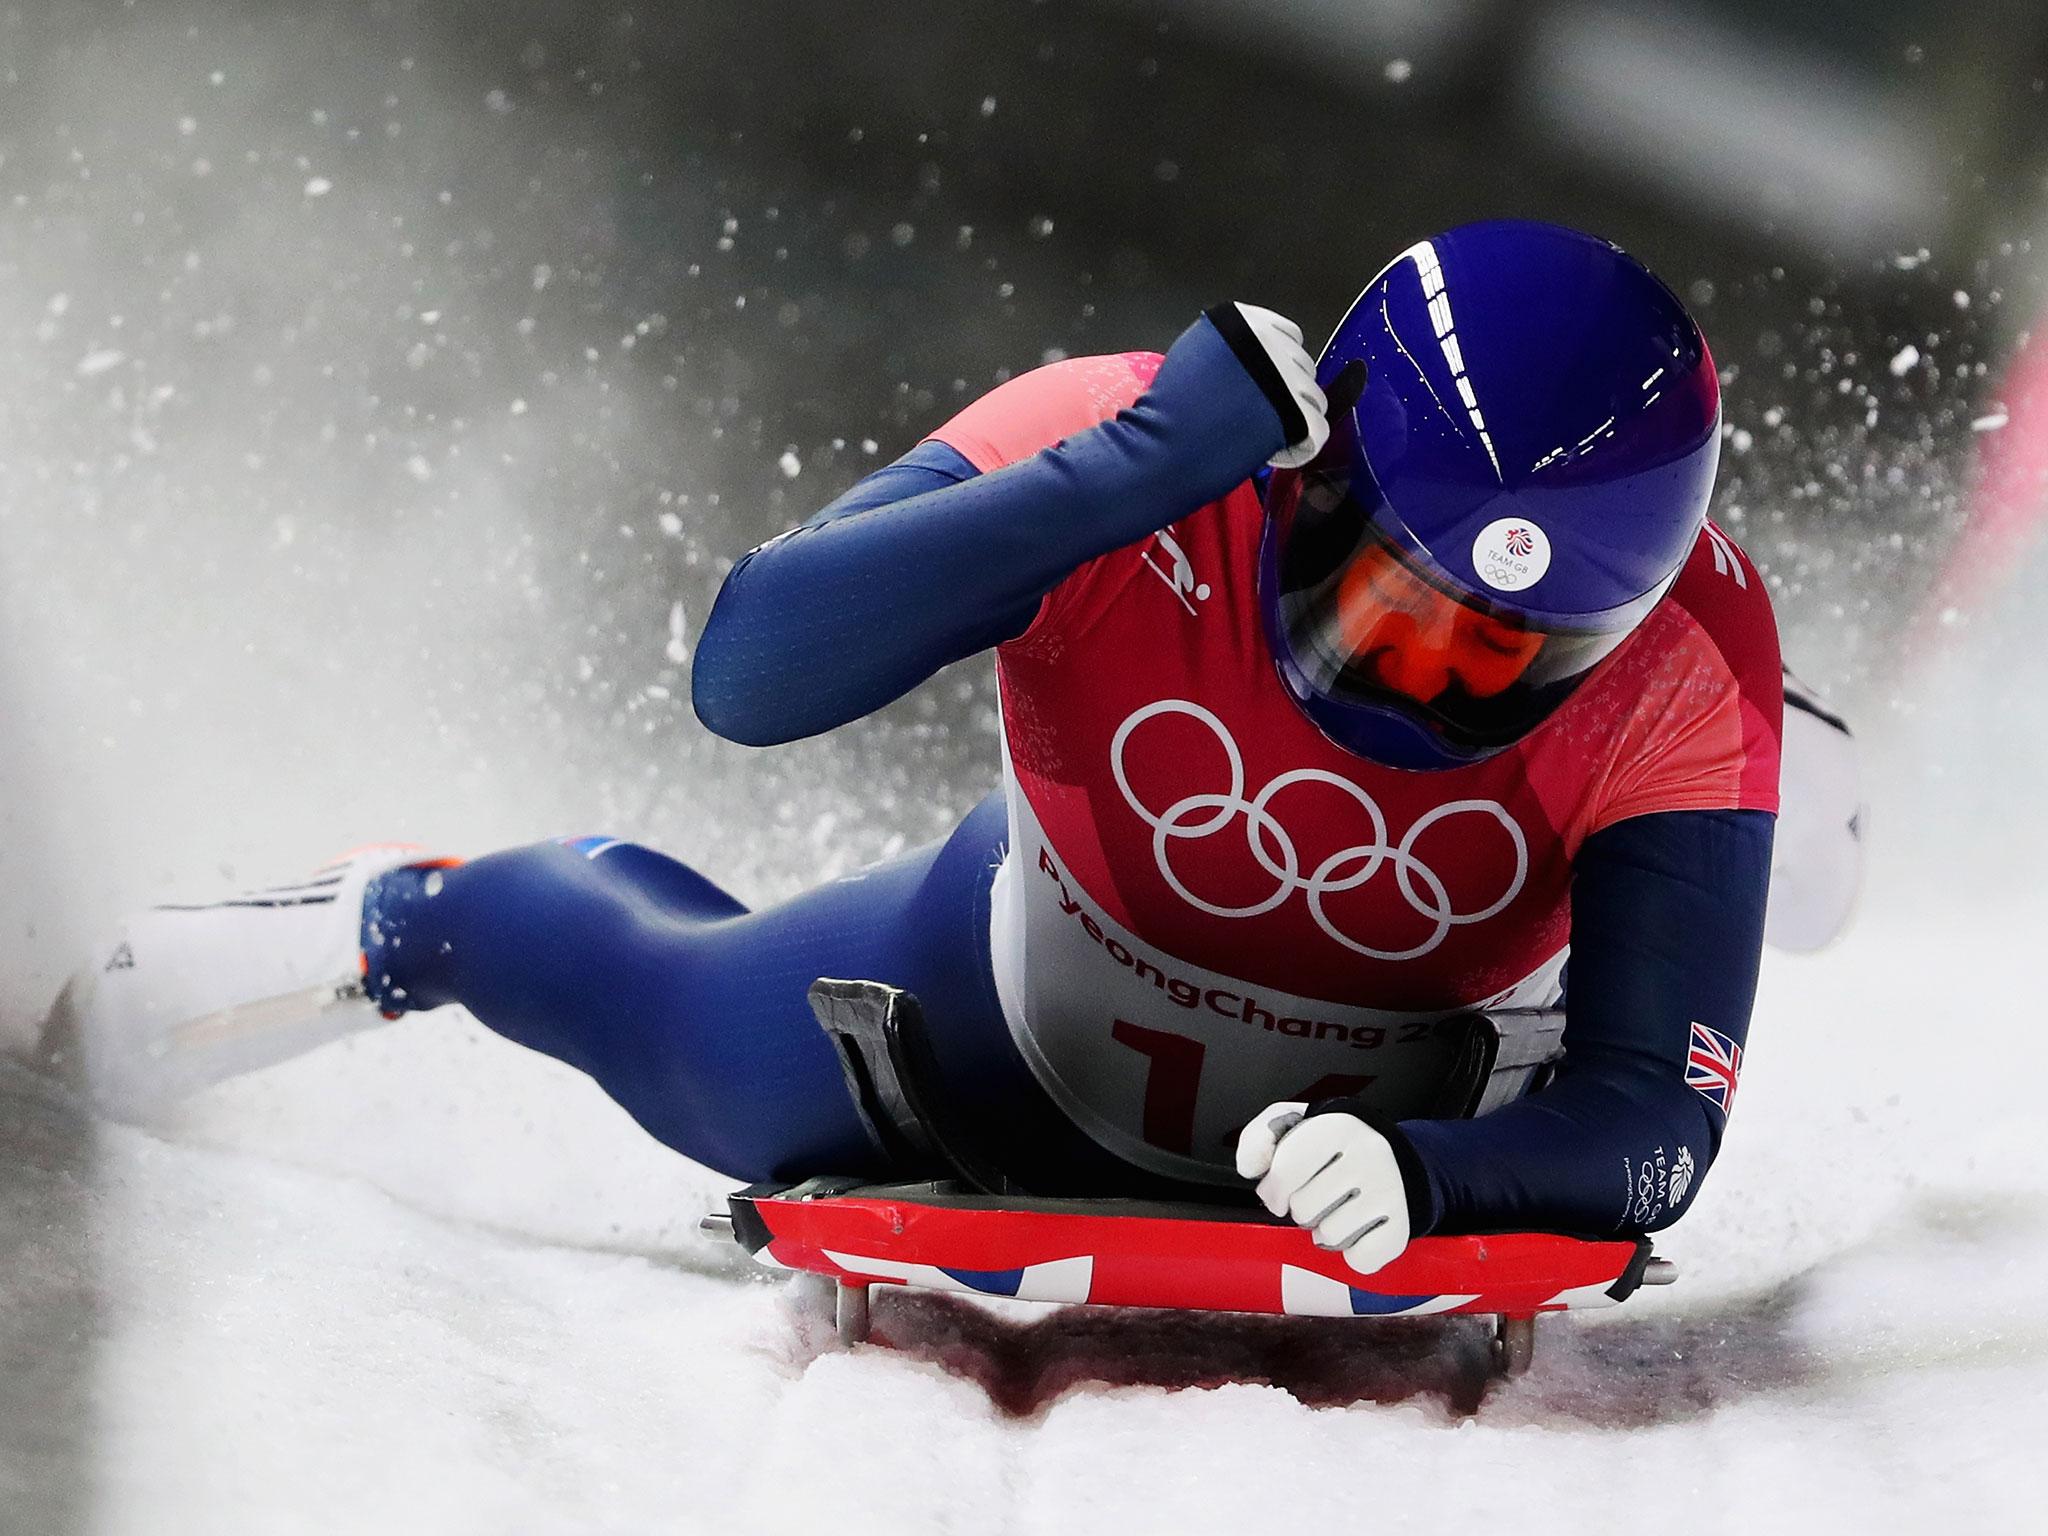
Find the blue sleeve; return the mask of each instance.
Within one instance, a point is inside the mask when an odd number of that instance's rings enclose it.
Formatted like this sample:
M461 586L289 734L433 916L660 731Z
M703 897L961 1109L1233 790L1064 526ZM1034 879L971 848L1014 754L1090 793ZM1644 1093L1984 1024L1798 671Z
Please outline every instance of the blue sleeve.
M1726 1096L1687 1084L1696 1023L1732 1046L1736 1063L1746 1039L1759 968L1775 818L1759 811L1682 811L1628 819L1588 837L1574 866L1563 1063L1549 1087L1474 1121L1403 1121L1396 1147L1408 1176L1413 1231L1420 1233L1525 1229L1603 1235L1657 1230L1678 1219L1692 1201L1725 1133Z
M711 731L744 744L769 745L814 735L874 711L951 663L1022 633L1045 594L1084 562L1145 537L1232 490L1289 441L1274 388L1206 316L1188 329L1169 351L1151 388L1127 409L1020 462L978 476L960 454L931 443L867 478L817 516L751 552L729 572L699 643L692 678L694 708Z

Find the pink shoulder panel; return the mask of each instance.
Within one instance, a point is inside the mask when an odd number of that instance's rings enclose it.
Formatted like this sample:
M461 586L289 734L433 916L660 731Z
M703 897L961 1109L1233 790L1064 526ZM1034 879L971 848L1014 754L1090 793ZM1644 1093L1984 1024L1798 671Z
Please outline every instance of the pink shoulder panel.
M1139 352L1066 359L1046 365L1007 381L963 410L928 438L955 449L983 474L1024 459L1072 434L1110 418L1136 400L1156 374L1161 360L1158 354Z
M1708 524L1666 604L1653 617L1643 638L1653 655L1636 657L1639 672L1628 750L1614 762L1611 782L1604 786L1593 829L1635 816L1675 810L1734 809L1777 811L1783 692L1777 628L1768 593L1758 570L1720 528Z

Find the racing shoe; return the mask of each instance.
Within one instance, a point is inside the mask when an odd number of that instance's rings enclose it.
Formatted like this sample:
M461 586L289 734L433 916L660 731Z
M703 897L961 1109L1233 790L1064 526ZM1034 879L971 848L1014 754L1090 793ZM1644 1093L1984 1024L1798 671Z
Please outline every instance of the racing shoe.
M65 985L42 1029L42 1061L80 1087L103 1109L119 1117L140 1118L219 1081L280 1062L397 1016L381 1014L365 989L362 923L365 888L381 874L406 865L443 864L414 846L380 845L347 854L300 883L236 895L209 903L158 906L131 918Z

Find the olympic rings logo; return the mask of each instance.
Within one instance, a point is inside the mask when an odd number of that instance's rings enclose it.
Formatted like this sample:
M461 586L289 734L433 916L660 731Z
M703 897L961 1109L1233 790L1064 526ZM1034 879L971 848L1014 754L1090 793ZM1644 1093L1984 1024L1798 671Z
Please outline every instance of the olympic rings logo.
M1214 712L1188 701L1168 698L1137 710L1121 724L1111 743L1114 780L1131 809L1152 828L1154 858L1165 882L1192 907L1220 918L1252 918L1280 907L1295 892L1303 893L1312 918L1327 936L1356 953L1384 961L1407 961L1434 952L1454 928L1483 922L1504 910L1524 888L1530 864L1525 834L1503 806L1491 800L1466 799L1440 805L1418 818L1397 843L1390 843L1385 813L1362 787L1325 770L1306 768L1281 773L1247 801L1244 764L1236 742ZM1125 765L1125 749L1133 733L1147 721L1166 714L1183 714L1208 727L1227 755L1231 779L1226 792L1188 794L1158 814L1146 807L1131 787ZM1511 838L1516 861L1513 876L1499 898L1478 912L1457 912L1442 878L1413 852L1420 835L1439 822L1470 813L1493 817ZM1200 840L1223 830L1241 814L1245 820L1247 846L1260 867L1277 882L1273 894L1246 906L1223 906L1203 899L1188 888L1173 869L1169 852L1176 840ZM1295 843L1271 808L1276 797L1293 785L1323 783L1349 796L1371 821L1372 838L1331 854L1304 877ZM1324 911L1324 898L1364 886L1391 863L1400 893L1411 909L1434 925L1425 941L1403 950L1378 949L1341 931Z

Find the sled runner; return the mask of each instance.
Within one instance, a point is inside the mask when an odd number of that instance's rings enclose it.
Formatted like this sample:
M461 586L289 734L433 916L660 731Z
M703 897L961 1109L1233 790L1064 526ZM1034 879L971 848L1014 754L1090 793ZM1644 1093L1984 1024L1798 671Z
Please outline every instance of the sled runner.
M1057 1303L1338 1317L1488 1314L1496 1319L1492 1361L1497 1374L1517 1375L1531 1364L1537 1314L1616 1305L1642 1285L1671 1283L1676 1268L1653 1256L1649 1239L1587 1240L1557 1234L1520 1233L1418 1238L1392 1263L1368 1277L1317 1245L1308 1231L1271 1217L1257 1204L1221 1204L1225 1192L1184 1185L1185 1198L1070 1198L1025 1192L997 1173L932 1091L931 1058L915 997L878 983L823 980L812 989L812 1007L836 1045L870 1134L899 1167L931 1170L932 1178L880 1184L828 1177L742 1189L703 1223L706 1232L732 1236L763 1265L821 1275L835 1284L838 1335L849 1344L868 1337L868 1289L882 1283ZM1474 1049L1459 1091L1472 1109L1515 1095L1555 1050L1555 1028L1474 1014Z

